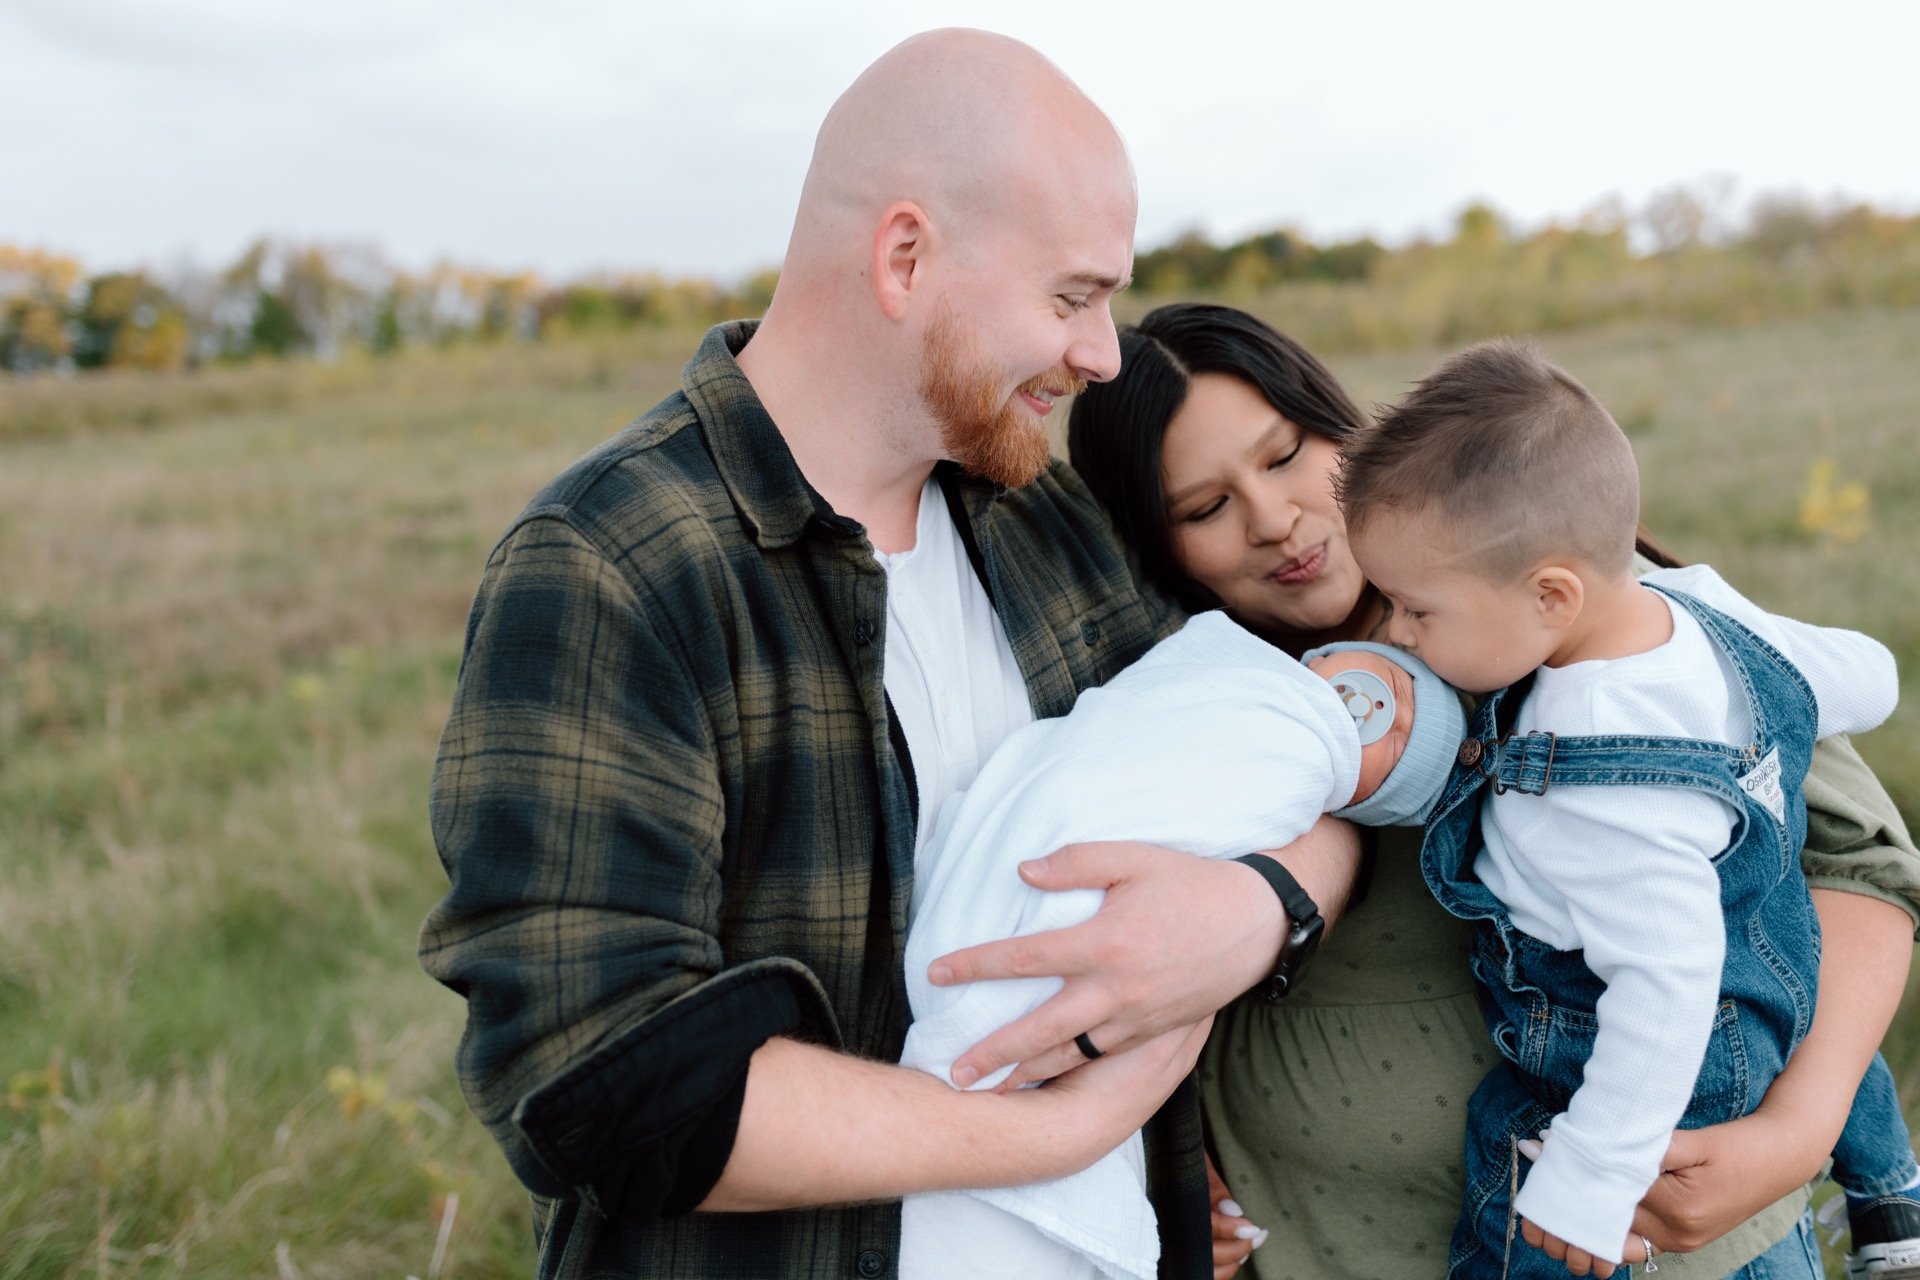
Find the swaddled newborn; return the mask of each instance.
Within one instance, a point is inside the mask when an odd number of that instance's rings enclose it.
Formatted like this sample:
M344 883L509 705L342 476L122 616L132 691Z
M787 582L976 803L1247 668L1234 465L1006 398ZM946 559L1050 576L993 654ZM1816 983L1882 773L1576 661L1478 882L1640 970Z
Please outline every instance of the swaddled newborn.
M1458 696L1413 656L1384 646L1352 643L1313 651L1304 665L1215 612L1198 616L1103 687L1085 691L1067 715L1018 729L993 752L970 788L948 800L917 863L905 976L914 1016L901 1061L947 1079L954 1059L993 1031L1032 1010L1063 985L1053 976L934 988L924 977L933 958L976 943L1071 926L1092 917L1104 895L1098 889L1040 893L1018 879L1017 863L1079 841L1136 839L1205 857L1232 857L1288 844L1328 811L1372 825L1419 825L1438 799L1467 726ZM903 1218L902 1277L993 1274L1153 1276L1158 1243L1137 1136L1079 1175L1035 1186L908 1197ZM1002 1070L972 1086L987 1088L1005 1078Z

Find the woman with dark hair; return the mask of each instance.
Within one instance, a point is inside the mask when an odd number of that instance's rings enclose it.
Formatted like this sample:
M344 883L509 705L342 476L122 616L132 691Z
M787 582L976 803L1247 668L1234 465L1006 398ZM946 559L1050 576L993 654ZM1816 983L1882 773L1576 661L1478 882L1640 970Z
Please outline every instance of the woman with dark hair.
M1188 494L1185 484L1163 485L1169 436L1180 475L1209 480L1218 422L1244 419L1252 434L1238 443L1253 451L1244 459L1262 473L1293 467L1293 504L1345 547L1331 488L1318 483L1337 461L1337 445L1364 425L1361 413L1328 369L1302 346L1244 311L1205 303L1162 307L1121 334L1122 373L1115 381L1093 386L1075 402L1069 425L1070 459L1115 521L1117 531L1135 552L1148 579L1190 611L1227 606L1242 623L1278 642L1294 631L1303 639L1347 621L1322 615L1337 603L1362 612L1378 600L1344 550L1326 561L1335 578L1314 577L1272 601L1261 600L1257 572L1235 573L1236 565L1215 563L1238 548L1204 528L1228 493ZM1268 503L1247 504L1254 517L1266 515ZM1197 424L1182 431L1170 430L1177 419ZM1234 525L1234 512L1220 524Z
M1209 1140L1237 1209L1272 1236L1251 1263L1261 1277L1441 1275L1461 1197L1465 1101L1495 1058L1468 969L1469 928L1433 902L1419 876L1417 830L1381 830L1356 899L1284 1001L1240 1000L1220 1013L1201 1073ZM1223 606L1236 620L1292 654L1333 640L1383 639L1390 604L1365 581L1351 555L1332 484L1342 440L1363 426L1361 413L1320 360L1257 318L1225 306L1184 304L1159 308L1121 335L1122 372L1076 398L1068 428L1071 460L1137 555L1142 576L1191 611ZM1699 1251L1658 1262L1675 1276L1817 1276L1804 1185L1818 1174L1902 989L1915 912L1887 889L1920 901L1920 860L1888 796L1843 739L1817 750L1807 784L1810 835L1803 859L1829 941L1814 1029L1752 1117L1676 1136L1665 1175L1649 1194L1635 1225L1663 1249ZM1238 1212L1216 1216L1216 1275L1230 1275L1248 1252Z

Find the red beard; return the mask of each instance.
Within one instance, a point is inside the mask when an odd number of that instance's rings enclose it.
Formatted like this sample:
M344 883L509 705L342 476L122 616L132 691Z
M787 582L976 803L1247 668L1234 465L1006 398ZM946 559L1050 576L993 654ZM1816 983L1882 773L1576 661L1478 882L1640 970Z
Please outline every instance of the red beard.
M1005 396L991 366L977 355L977 345L950 311L935 318L926 330L922 397L939 427L945 455L969 472L1004 487L1019 487L1032 482L1044 471L1050 461L1049 442L1042 422L1013 398ZM1036 395L1065 396L1084 390L1086 383L1062 366L1028 380L1016 390Z

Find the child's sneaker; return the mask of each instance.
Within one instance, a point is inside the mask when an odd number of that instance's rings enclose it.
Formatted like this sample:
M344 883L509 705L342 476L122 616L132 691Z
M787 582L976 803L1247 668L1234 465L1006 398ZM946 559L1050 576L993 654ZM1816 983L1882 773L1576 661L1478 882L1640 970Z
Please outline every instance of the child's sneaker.
M1900 1193L1847 1204L1852 1246L1846 1257L1846 1272L1849 1280L1920 1280L1920 1201Z

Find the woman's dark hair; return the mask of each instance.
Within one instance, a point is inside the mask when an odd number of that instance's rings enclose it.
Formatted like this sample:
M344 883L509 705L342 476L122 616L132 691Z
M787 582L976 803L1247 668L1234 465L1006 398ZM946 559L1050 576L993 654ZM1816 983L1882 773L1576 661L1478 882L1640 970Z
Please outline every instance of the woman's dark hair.
M1218 599L1178 567L1160 474L1165 429L1186 399L1193 376L1206 373L1232 375L1253 387L1284 417L1308 432L1339 442L1361 429L1365 419L1328 369L1301 345L1247 312L1215 304L1181 303L1160 307L1120 333L1121 370L1112 381L1090 385L1073 403L1068 428L1069 461L1110 515L1123 541L1134 549L1146 578L1191 611L1218 606Z

